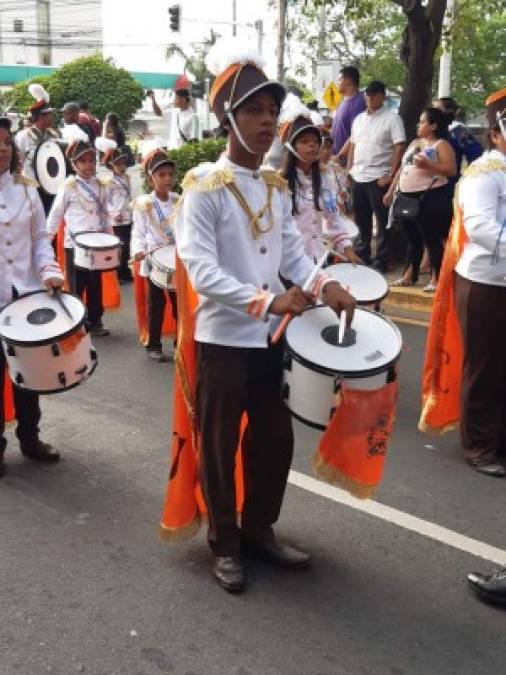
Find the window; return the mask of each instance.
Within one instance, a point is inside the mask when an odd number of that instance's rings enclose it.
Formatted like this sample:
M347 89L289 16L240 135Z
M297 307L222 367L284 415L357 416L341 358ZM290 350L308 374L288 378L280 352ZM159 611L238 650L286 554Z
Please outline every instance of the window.
M13 24L13 28L14 32L19 33L23 32L23 21L19 19L14 19Z

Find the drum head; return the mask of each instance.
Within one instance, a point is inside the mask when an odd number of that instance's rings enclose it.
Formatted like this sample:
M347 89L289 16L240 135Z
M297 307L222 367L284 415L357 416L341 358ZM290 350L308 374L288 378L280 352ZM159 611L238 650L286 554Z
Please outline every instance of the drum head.
M48 194L55 195L59 186L65 179L67 175L67 169L65 156L60 146L54 141L49 140L40 144L36 149L33 162L34 173L43 190Z
M360 233L358 227L355 222L345 216L341 216L341 219L346 228L348 235L350 239L357 239Z
M110 249L120 245L120 240L117 236L104 232L97 232L91 231L89 232L83 232L76 235L74 239L76 245L82 248L97 250Z
M67 315L56 298L48 295L46 291L38 291L23 296L9 303L0 313L0 337L12 343L26 346L43 344L47 344L74 332L79 325L84 321L85 308L82 302L74 296L61 291L60 298L72 316L72 319Z
M167 245L157 249L151 253L151 258L154 264L160 268L165 269L169 271L175 271L176 249L175 245Z
M382 371L398 359L402 346L401 333L393 323L379 314L366 309L359 308L355 310L351 330L347 331L343 346L336 346L336 330L340 321L334 311L327 307L320 306L308 310L300 317L295 318L290 322L286 334L289 350L293 357L312 369L328 374L340 373L348 377L362 377Z
M336 280L354 296L359 304L370 304L381 301L388 293L389 289L387 281L379 272L372 268L362 265L355 266L350 263L340 263L326 268L325 271Z

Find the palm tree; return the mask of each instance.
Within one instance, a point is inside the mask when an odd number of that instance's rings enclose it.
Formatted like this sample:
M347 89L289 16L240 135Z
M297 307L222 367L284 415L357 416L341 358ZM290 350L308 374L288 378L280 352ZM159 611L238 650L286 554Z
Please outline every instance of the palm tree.
M189 55L178 43L171 43L167 48L166 56L169 58L176 54L182 57L184 61L184 72L192 75L196 82L201 82L213 78L213 74L207 69L206 62L207 55L210 49L215 43L220 35L211 29L209 37L203 39L203 41L198 43L192 43L193 54Z

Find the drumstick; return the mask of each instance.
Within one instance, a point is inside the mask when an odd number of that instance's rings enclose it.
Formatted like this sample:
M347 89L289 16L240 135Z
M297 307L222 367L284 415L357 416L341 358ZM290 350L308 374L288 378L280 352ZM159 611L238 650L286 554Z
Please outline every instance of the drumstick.
M346 310L342 310L340 314L339 327L338 341L338 345L341 345L343 341L345 332L346 324ZM348 293L350 291L350 287L348 284L345 288L345 289Z
M73 321L74 321L73 317L70 311L65 304L61 296L59 289L54 289L54 293L53 294L55 298L67 316Z
M304 284L302 290L306 292L310 290L317 276L321 270L327 259L329 251L325 251L325 252L318 261L315 267ZM293 314L287 313L283 318L271 339L271 344L276 344L284 333L288 324L293 317Z

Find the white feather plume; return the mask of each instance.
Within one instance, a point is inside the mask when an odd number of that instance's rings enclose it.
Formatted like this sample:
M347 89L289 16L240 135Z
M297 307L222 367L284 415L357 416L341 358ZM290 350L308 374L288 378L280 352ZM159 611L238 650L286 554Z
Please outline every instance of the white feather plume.
M70 124L63 127L61 131L63 139L70 144L72 144L80 141L85 142L89 142L89 138L87 134L76 124Z
M112 139L100 136L95 139L95 148L101 152L106 153L113 150L117 148L117 143Z
M311 118L311 112L302 102L299 97L292 93L288 93L283 103L280 113L278 124L281 125L287 123L291 123L300 116L306 117L314 123Z
M28 90L31 95L34 99L38 101L43 100L47 103L51 100L48 93L43 86L37 83L33 83L29 85Z
M248 48L244 41L237 38L229 38L231 39L221 40L214 45L210 50L206 59L206 64L209 71L215 75L219 75L230 66L237 63L244 65L250 62L262 71L264 69L266 62L254 49Z
M322 117L318 112L314 110L310 110L310 117L312 122L314 126L318 127L322 127L324 125L324 121Z

